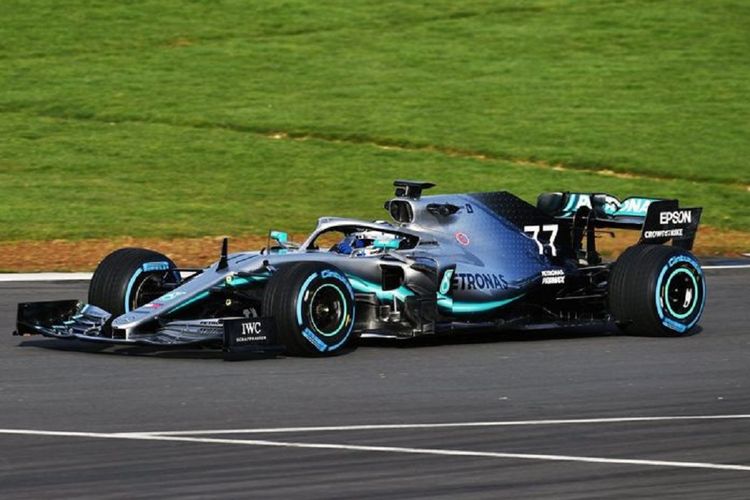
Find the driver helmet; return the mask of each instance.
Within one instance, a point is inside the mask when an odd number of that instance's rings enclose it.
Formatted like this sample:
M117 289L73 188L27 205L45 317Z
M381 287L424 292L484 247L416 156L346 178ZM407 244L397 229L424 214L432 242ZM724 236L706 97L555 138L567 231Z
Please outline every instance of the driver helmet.
M340 253L349 254L353 254L357 256L365 256L383 253L383 248L379 248L374 246L375 241L394 240L398 239L395 234L372 230L365 230L352 233L346 236L342 241L337 244L337 249Z

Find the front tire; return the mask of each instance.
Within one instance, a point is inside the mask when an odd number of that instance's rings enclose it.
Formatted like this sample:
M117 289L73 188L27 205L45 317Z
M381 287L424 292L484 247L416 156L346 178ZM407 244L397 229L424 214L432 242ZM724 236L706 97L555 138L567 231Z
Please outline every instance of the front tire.
M355 306L354 293L345 275L337 267L317 262L300 262L279 269L271 278L265 290L262 308L264 316L273 317L280 340L285 346L288 354L302 356L329 356L339 354L352 344L357 339L354 332Z
M706 297L706 286L703 271L694 256L688 251L673 247L657 245L637 245L627 249L617 260L611 272L609 282L609 302L611 311L620 329L629 335L666 336L688 335L693 332L702 315Z
M99 307L117 317L157 298L176 286L181 278L176 271L170 271L177 266L167 257L155 251L139 248L122 248L106 256L98 265L90 283L89 290L88 303ZM170 284L169 288L163 285Z

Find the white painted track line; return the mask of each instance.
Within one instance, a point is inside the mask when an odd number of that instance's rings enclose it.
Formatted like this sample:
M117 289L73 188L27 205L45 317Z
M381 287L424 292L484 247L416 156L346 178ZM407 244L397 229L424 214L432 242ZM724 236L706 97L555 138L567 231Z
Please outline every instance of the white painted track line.
M67 273L61 272L59 273L14 273L0 274L0 282L28 282L51 281L83 281L90 280L94 273Z
M94 273L86 272L81 272L77 273L69 272L49 272L47 273L0 273L0 282L35 282L58 281L90 281ZM181 276L184 278L193 274L193 272L181 272Z
M314 443L254 440L241 440L214 438L187 437L132 433L101 433L8 429L0 429L0 434L112 439L151 441L182 442L194 443L276 447L304 449L324 449L350 451L450 456L530 460L576 462L610 464L720 470L750 472L750 466L745 465L637 459L594 457L562 455L489 452L461 450L359 445L327 443Z
M626 423L649 422L680 421L723 420L735 420L750 419L750 414L736 414L732 415L667 416L572 419L540 420L508 421L466 422L415 424L374 424L339 426L296 427L213 430L160 431L137 433L141 435L179 436L198 435L245 434L284 433L329 432L367 430L391 430L426 429L488 427L557 425Z
M712 270L731 269L746 269L750 268L750 264L746 265L713 265L701 266L703 270L704 269Z

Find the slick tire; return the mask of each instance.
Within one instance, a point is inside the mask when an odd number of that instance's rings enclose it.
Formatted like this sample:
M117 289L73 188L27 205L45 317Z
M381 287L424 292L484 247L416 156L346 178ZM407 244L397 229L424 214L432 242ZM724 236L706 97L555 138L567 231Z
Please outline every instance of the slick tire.
M263 316L273 317L280 342L285 345L287 354L298 356L330 356L339 354L354 345L357 336L354 332L355 312L355 304L354 293L345 275L336 267L318 262L301 262L282 267L274 273L265 289L262 306Z
M627 249L617 260L611 272L609 282L609 306L619 328L628 335L652 336L682 336L692 334L702 315L706 298L706 286L703 272L698 262L690 252L670 246L652 245L637 245Z
M158 297L168 290L162 285L166 282L173 284L179 283L179 273L172 271L176 266L169 258L159 252L138 248L122 248L106 256L98 265L89 286L88 302L101 308L117 317Z

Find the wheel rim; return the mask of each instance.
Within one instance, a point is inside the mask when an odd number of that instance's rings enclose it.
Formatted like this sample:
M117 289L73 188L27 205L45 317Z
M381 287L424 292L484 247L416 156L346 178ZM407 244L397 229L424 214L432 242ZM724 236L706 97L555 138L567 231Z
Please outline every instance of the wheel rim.
M147 276L138 283L130 299L131 310L142 306L160 297L166 292L162 284L163 280L161 276L152 274Z
M692 273L687 268L678 268L671 273L666 282L665 291L665 302L668 312L677 319L683 319L691 315L695 308L698 302L698 284Z
M308 311L311 325L318 334L328 337L335 336L343 328L346 321L347 311L347 306L345 297L342 291L336 285L327 282L315 290L310 300Z
M662 323L665 327L678 333L684 333L691 329L699 320L702 314L705 303L706 290L704 278L699 265L691 256L683 255L677 255L670 258L663 268L657 280L656 311Z

